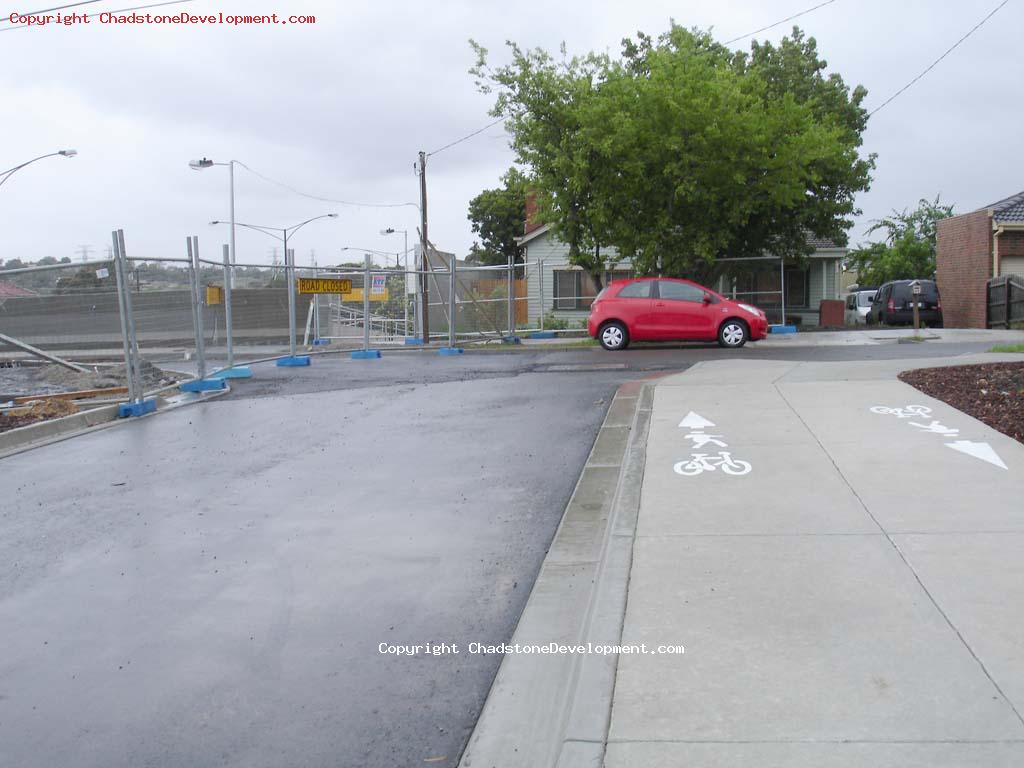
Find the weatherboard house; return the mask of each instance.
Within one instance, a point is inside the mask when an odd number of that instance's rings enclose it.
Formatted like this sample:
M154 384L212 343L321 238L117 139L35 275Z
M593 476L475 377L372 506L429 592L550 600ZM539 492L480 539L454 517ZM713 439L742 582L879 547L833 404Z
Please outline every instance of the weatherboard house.
M527 220L524 235L517 240L524 252L530 325L537 328L542 318L552 318L578 326L584 325L597 289L590 273L569 263L569 246L555 237L549 227ZM848 250L828 240L810 237L808 242L815 250L800 264L787 264L784 272L786 319L806 327L818 325L820 300L839 298L841 289L841 264ZM723 295L753 303L765 309L772 321L777 322L781 314L781 271L778 258L768 256L762 261L743 262L739 270L734 268L730 276L723 276L711 287ZM614 248L607 248L607 263L613 266L603 275L605 283L635 276L629 259L618 260Z

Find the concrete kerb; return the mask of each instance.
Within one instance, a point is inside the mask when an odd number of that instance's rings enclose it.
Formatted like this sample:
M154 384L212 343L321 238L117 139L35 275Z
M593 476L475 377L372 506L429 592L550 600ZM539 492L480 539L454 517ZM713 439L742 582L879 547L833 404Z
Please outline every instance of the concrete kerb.
M619 388L571 497L513 637L511 644L618 645L621 637L644 463L644 453L653 400L651 383L633 382ZM570 768L600 764L608 729L617 661L615 654L559 654L549 655L505 654L480 717L459 763L464 768L523 766Z
M162 395L178 388L180 382L145 393L144 400L156 399L159 407L144 415L127 419L119 417L120 403L113 403L66 416L20 427L0 433L0 459L30 450L85 434L150 417L198 402L203 402L228 393L231 387L189 395L183 394L177 399L169 399Z

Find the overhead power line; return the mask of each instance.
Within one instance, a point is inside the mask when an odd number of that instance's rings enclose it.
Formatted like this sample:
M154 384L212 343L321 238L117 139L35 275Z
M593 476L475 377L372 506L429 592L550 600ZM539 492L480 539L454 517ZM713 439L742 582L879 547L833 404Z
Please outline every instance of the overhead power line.
M439 153L469 139L504 121L504 116L462 137L428 153L427 156L431 156Z
M238 161L234 162L259 178L267 182L287 190L299 196L318 201L357 207L377 208L418 207L417 203L367 203L343 200L310 194L302 191L290 185L265 175Z
M729 45L743 39L763 32L812 12L816 10L836 2L836 0L827 0L825 1L792 15L788 17L753 31L726 41L723 45Z
M86 18L94 18L104 13L116 14L176 4L193 2L195 0L168 0L162 2L108 11L103 11L90 14L86 14ZM14 26L0 28L0 32L3 32L27 28L33 25L23 24ZM90 0L90 2L98 2L101 0ZM71 6L61 6L65 8ZM57 9L48 9L52 11ZM35 14L40 12L31 12Z
M72 3L53 7L23 12L17 11L4 14L1 20L5 21L9 20L12 15L33 15L85 5L94 4L103 0L82 0L79 2Z
M940 56L909 82L901 88L880 105L870 112L868 116L873 115L890 103L921 79L992 17L1010 1L1004 0Z

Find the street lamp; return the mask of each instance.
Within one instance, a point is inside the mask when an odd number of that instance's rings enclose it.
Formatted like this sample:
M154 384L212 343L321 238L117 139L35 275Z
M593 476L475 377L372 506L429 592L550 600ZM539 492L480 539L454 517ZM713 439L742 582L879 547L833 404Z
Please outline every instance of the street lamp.
M284 251L286 272L289 276L288 284L289 336L289 358L278 361L278 365L308 365L309 357L297 358L295 346L295 276L294 261L290 258L288 248L288 237L310 222L325 218L338 218L338 213L329 213L311 218L292 226L283 228L241 223L230 221L231 227L240 226L255 230L282 241ZM210 224L214 225L228 223L214 219Z
M403 303L404 313L405 335L408 336L408 281L409 277L408 272L408 230L399 230L389 227L384 229L380 230L380 234L385 236L399 232L402 232L404 236L404 241L403 262L405 273L403 281Z
M229 167L230 226L231 225L230 237L230 261L233 266L236 262L235 237L235 212L234 189L234 166L237 161L231 160L219 163L204 157L203 159L189 161L189 167L197 171L205 169L216 165Z
M42 159L55 156L72 157L78 155L77 150L73 149L66 149L42 155L20 164L0 173L1 178L0 185L6 182L14 173L30 164Z

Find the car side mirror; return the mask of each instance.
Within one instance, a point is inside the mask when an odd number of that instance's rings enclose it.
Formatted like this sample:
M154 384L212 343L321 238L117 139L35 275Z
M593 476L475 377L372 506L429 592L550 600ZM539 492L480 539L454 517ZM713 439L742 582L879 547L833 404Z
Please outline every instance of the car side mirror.
M703 294L703 298L702 300L705 305L710 304L712 301L712 297L710 293L706 292Z

